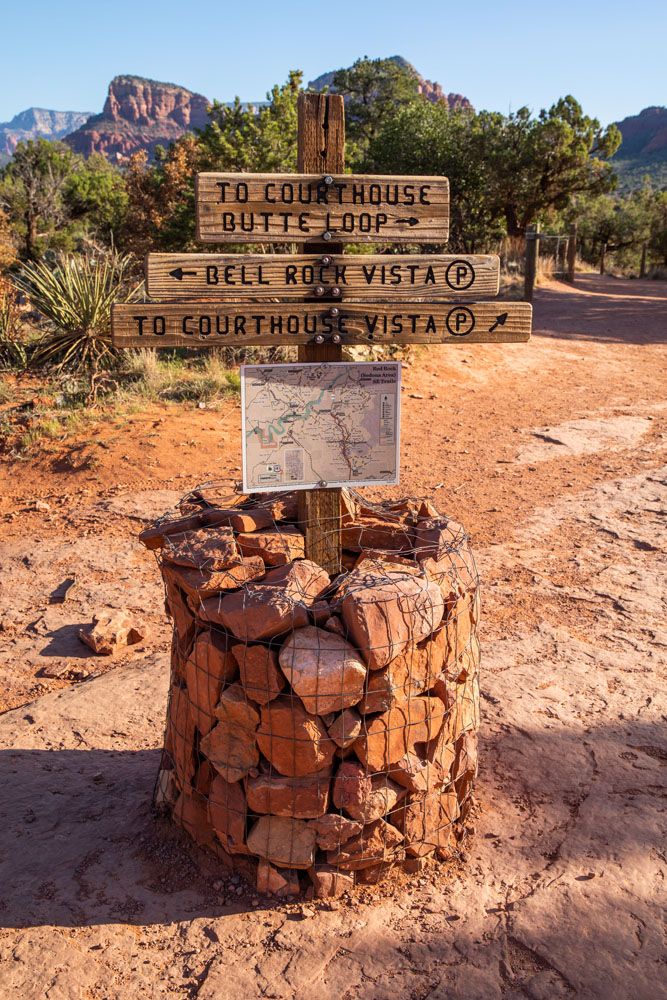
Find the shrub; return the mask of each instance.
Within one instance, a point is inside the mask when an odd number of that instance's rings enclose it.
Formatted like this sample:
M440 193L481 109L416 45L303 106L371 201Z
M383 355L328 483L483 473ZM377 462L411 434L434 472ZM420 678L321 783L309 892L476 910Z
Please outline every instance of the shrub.
M37 365L54 364L60 369L97 369L101 362L110 362L117 353L111 344L110 329L110 308L115 301L131 301L137 297L140 286L129 286L129 274L132 264L131 257L112 253L104 256L80 256L60 255L52 265L44 261L25 265L17 282L29 297L34 307L46 320L49 328L32 355L32 363Z

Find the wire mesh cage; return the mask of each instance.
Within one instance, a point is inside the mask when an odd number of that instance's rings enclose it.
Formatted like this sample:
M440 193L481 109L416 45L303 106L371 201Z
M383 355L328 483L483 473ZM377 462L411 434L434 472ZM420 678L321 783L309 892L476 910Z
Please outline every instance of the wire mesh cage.
M210 483L185 495L178 509L142 533L142 541L157 554L165 586L167 611L173 621L170 692L163 754L154 801L195 839L255 882L260 891L294 895L311 883L315 896L336 895L356 882L376 881L397 863L409 867L429 854L446 860L455 852L471 802L477 767L477 732L479 725L479 579L467 535L460 525L439 513L430 502L414 499L372 504L353 492L343 491L340 520L330 526L342 537L343 571L334 577L305 556L304 524L299 522L297 494L231 495L222 486Z

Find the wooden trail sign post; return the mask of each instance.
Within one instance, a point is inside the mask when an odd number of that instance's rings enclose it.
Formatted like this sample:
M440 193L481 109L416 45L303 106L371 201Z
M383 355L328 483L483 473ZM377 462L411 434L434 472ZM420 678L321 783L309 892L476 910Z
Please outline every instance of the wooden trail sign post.
M446 177L348 175L344 173L344 101L340 95L303 94L298 98L298 174L201 174L197 179L197 230L199 241L216 243L297 242L302 245L300 254L148 254L146 266L147 289L154 302L116 305L112 310L113 343L123 347L197 347L269 345L297 345L299 363L339 362L344 345L525 342L530 337L532 310L527 302L477 301L498 294L499 260L493 255L343 254L343 241L358 243L446 243L449 223L449 186ZM299 517L305 533L305 554L333 575L341 570L341 490L322 486L299 491Z

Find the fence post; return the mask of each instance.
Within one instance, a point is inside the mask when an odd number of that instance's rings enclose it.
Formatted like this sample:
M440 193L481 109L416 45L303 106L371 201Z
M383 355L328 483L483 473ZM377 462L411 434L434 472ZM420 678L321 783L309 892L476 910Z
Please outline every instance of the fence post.
M571 225L567 246L567 280L571 283L575 282L576 259L577 245L577 225L576 222Z
M534 289L537 273L537 267L539 247L539 224L527 227L525 237L525 256L524 279L524 301L528 302L532 302Z

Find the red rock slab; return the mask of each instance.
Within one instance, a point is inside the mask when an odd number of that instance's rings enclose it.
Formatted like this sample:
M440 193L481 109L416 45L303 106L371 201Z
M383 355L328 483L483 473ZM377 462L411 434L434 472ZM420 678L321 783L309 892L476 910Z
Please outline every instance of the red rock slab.
M345 870L359 870L376 865L380 862L390 861L400 855L400 849L404 838L397 828L383 820L379 819L363 828L360 834L352 838L337 848L327 853L328 865L337 866Z
M186 789L180 794L173 807L172 816L175 822L181 826L199 844L206 847L211 847L214 841L214 836L208 818L206 799L200 794Z
M437 583L440 587L446 600L453 596L474 591L479 585L479 577L472 552L467 542L459 548L443 554L438 560L428 556L420 555L419 562L430 579Z
M169 572L173 580L187 596L189 606L197 614L200 602L215 594L239 588L245 584L262 578L265 573L265 566L260 557L245 558L241 563L228 570L213 572L184 567L170 566Z
M240 684L234 684L222 691L215 713L219 721L200 742L200 749L221 776L230 783L237 782L259 763L259 753L255 740L255 733L260 720L256 706L250 701Z
M156 550L163 547L166 539L170 536L196 530L202 527L228 524L228 511L222 510L204 510L178 518L165 519L143 530L138 537L148 550Z
M258 862L256 882L256 888L259 893L274 895L280 897L295 896L300 894L300 886L297 872L285 869L280 872L268 862L262 859Z
M204 601L198 614L202 620L221 624L239 639L252 642L271 638L296 628L305 627L309 622L308 609L320 596L329 584L329 578L325 571L309 560L301 560L289 565L271 570L260 583L250 584L241 591Z
M165 748L171 757L178 781L181 790L190 787L195 771L194 756L195 730L187 690L173 683L170 690L168 710L168 722L165 740Z
M348 550L359 551L366 549L374 549L400 552L413 550L414 544L413 527L402 521L393 522L372 516L370 517L360 517L351 523L343 524L341 528L342 547Z
M202 736L209 733L216 721L215 710L223 685L231 683L236 677L238 673L237 663L229 649L228 639L225 635L211 629L198 635L185 662L185 676L190 705L190 710L194 723Z
M165 539L162 555L163 560L168 563L213 572L223 571L240 564L242 559L237 547L232 529L223 525L212 527L206 527L169 536Z
M189 648L194 637L195 629L195 617L187 602L186 596L178 584L168 565L163 564L161 570L166 592L166 602L165 606L167 614L173 619L175 629L182 647Z
M264 645L258 645L237 643L232 646L231 651L239 668L241 682L249 698L259 704L266 704L277 696L285 686L285 678L278 668L278 655L276 651Z
M430 580L403 575L346 594L341 603L341 612L350 637L364 657L370 670L379 669L385 666L411 643L416 643L433 633L440 623L444 612L444 601L439 587Z
M329 712L339 711L358 702L362 696L366 672L366 667L355 648L342 637L314 626L310 626L293 631L280 650L279 659L280 666L292 688L300 698L307 711L314 715L323 715Z
M405 702L409 696L410 689L407 663L404 657L398 656L385 667L368 673L363 697L356 707L357 711L363 715L389 711L394 705Z
M437 698L426 696L413 696L405 704L398 704L382 715L373 719L368 725L366 733L352 747L361 762L372 772L385 771L414 749L415 744L429 741L437 736L443 724L445 713L444 704Z
M242 533L258 531L267 528L273 528L275 524L275 520L270 511L262 507L254 507L230 512L227 523L237 532Z
M281 868L307 869L313 866L316 843L316 831L305 822L298 819L269 815L260 817L251 829L247 838L247 845L252 853Z
M303 819L313 819L321 816L326 812L328 805L331 773L328 769L312 775L297 777L290 777L278 774L261 774L247 779L246 788L248 807L252 812Z
M421 793L433 790L441 784L439 770L435 770L432 762L413 752L408 752L403 758L392 765L388 773L392 780L401 786L407 791L414 793Z
M98 655L113 655L119 648L138 643L145 637L145 630L136 626L125 611L118 611L110 613L96 614L93 618L92 625L88 628L79 629L79 638Z
M294 696L283 695L261 708L261 721L256 737L260 750L270 763L283 775L297 777L322 771L330 767L337 748L320 719L307 713L300 701Z
M317 844L320 849L327 850L336 850L340 845L345 843L355 836L361 833L362 824L339 814L327 813L319 818L312 821L311 826L315 829L317 836Z
M462 525L444 516L437 515L418 518L414 531L415 549L415 555L420 559L430 558L436 561L445 558L452 552L457 552L468 545L468 537Z
M305 540L303 535L296 527L289 525L251 533L243 533L238 535L236 540L241 551L245 557L260 556L267 566L279 566L287 564L296 559L303 558L305 554Z
M466 775L473 778L477 775L478 761L478 736L476 732L468 731L461 735L457 740L454 746L455 752L455 757L452 769L451 770L452 778L455 782Z
M212 782L208 800L208 820L223 848L231 854L249 854L245 841L246 817L247 813L245 796L240 782L230 783L218 774Z
M333 800L336 807L345 811L349 816L363 824L368 824L387 815L406 794L406 790L384 775L369 775L362 766L353 761L343 761L334 780L333 793Z
M431 792L418 796L414 796L399 809L394 817L394 822L404 831L406 853L412 856L419 857L431 853L437 849L448 848L452 834L452 825L459 816L459 808L455 790L451 788L441 792Z
M363 721L359 713L353 708L345 708L327 727L329 735L339 747L345 748L351 745L360 735L362 731Z
M350 875L328 866L323 866L308 871L313 885L313 895L315 899L338 898L354 888L354 876Z

